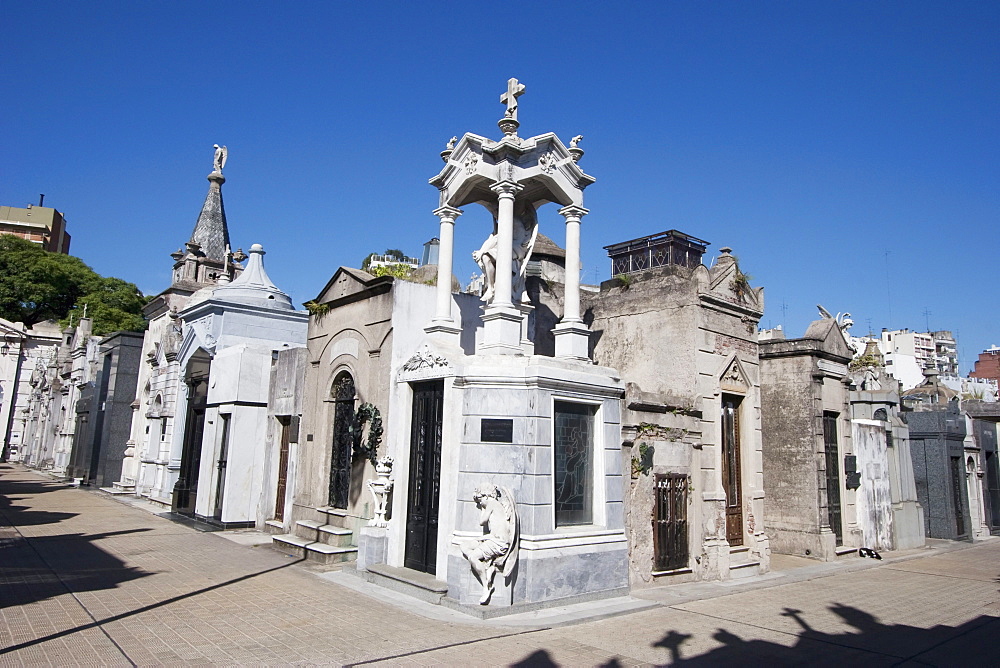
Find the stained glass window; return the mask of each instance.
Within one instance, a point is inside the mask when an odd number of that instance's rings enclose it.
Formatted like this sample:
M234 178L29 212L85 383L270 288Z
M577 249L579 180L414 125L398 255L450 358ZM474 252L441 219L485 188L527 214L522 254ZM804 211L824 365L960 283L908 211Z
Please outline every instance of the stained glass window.
M556 401L555 408L554 470L555 474L555 516L556 526L591 524L593 520L594 444L594 417L596 410L595 406Z

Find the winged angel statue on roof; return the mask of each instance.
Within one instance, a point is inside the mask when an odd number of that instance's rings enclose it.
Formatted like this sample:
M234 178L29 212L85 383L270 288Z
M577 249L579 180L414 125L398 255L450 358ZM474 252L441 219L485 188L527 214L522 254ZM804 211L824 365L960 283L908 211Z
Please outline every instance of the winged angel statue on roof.
M506 578L512 573L517 561L519 538L519 524L516 508L516 504L511 491L507 488L487 483L476 488L473 498L481 512L480 523L483 527L484 536L464 541L460 547L463 555L469 562L476 577L483 586L483 590L480 600L481 605L488 604L494 590L494 578L499 571Z

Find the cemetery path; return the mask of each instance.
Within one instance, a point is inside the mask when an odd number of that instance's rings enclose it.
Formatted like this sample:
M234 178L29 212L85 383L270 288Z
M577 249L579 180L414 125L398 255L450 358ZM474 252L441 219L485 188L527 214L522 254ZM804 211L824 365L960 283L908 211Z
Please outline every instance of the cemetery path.
M676 597L665 589L642 592L660 605L626 615L559 626L481 622L447 614L424 615L386 598L374 598L321 576L297 560L260 545L246 545L179 524L103 495L67 486L13 464L0 464L0 666L15 665L482 665L661 665L790 664L831 665L857 661L878 665L1000 665L1000 540L854 570L818 570L807 578L767 578L748 588L717 589L710 597Z

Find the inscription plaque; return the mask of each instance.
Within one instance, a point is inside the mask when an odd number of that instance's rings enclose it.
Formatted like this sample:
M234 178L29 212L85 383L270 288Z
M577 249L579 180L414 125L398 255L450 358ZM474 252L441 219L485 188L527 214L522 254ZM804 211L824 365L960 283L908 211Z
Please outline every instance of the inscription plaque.
M504 443L513 443L513 419L495 419L483 418L481 421L481 441L485 442Z

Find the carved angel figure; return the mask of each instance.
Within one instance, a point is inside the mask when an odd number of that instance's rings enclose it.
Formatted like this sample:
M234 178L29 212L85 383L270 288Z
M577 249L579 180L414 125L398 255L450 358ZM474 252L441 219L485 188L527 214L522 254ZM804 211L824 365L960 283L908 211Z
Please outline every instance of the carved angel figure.
M572 137L570 143L570 148L578 148L578 143L583 140L583 135L577 135Z
M494 578L499 571L505 578L512 573L517 561L519 537L519 526L515 501L509 488L489 484L476 487L473 498L481 511L480 522L484 529L484 535L480 538L464 541L461 547L462 554L468 560L477 579L484 586L480 601L481 606L488 604L494 590Z
M228 150L226 146L221 146L217 144L214 144L215 151L213 160L214 172L221 173L226 163L228 156Z
M517 304L520 300L524 289L527 265L537 237L537 215L533 206L528 203L519 215L515 215L513 231L512 266L512 292L511 297L512 303ZM487 303L491 303L495 295L496 270L498 237L495 225L494 231L484 242L480 249L472 254L473 258L482 269L486 285L486 290L481 299Z

